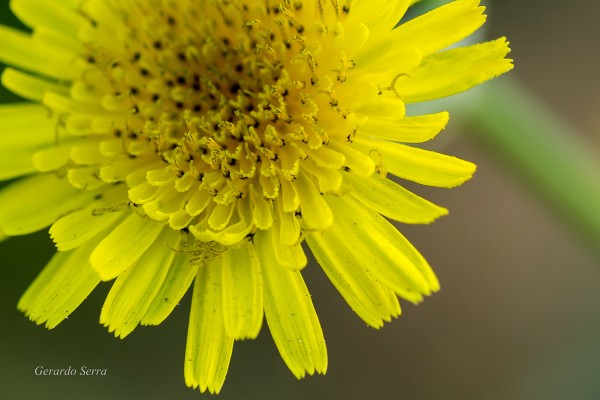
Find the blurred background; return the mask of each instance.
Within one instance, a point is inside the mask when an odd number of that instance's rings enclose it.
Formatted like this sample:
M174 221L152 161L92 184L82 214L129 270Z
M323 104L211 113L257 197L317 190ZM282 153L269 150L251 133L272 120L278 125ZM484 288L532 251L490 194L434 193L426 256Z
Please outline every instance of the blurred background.
M377 331L364 325L351 311L314 262L303 270L329 346L329 373L297 381L282 362L265 325L257 341L236 343L229 373L219 399L466 399L509 400L600 399L600 246L574 231L568 218L561 218L507 160L496 155L492 145L474 133L478 124L461 123L459 100L449 126L435 145L445 152L475 162L479 167L474 179L454 190L415 188L417 193L450 209L450 215L429 226L400 226L401 231L417 246L438 273L443 289L418 306L403 303L403 316ZM100 309L111 284L103 284L64 322L51 332L31 322L15 309L18 299L55 251L46 231L0 243L3 277L0 281L0 399L206 399L215 397L186 388L183 378L183 362L190 294L160 327L141 327L124 340L116 339L98 323ZM497 0L488 6L487 37L508 36L516 68L510 74L547 105L551 113L573 128L573 140L583 141L589 150L600 151L600 81L598 77L600 33L596 16L600 15L599 1ZM107 368L108 376L43 377L34 375L35 366L51 368ZM0 2L0 17L3 23L16 24L4 0ZM2 91L3 103L14 98Z

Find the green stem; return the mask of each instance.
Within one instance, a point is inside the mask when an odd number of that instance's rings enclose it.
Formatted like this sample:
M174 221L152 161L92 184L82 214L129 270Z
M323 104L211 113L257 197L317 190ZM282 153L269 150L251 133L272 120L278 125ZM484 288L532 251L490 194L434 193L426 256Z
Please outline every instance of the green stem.
M595 152L590 151L591 146L582 143L582 137L565 123L559 116L546 108L542 103L515 80L507 77L486 84L471 109L469 119L476 125L472 131L485 141L524 179L526 184L536 188L543 199L553 204L584 237L590 241L596 250L600 250L600 177L599 150Z

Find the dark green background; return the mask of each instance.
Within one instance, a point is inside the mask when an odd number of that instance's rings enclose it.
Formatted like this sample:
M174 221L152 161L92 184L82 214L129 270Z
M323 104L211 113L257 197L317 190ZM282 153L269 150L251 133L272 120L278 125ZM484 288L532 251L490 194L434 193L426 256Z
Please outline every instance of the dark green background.
M437 142L441 150L478 163L476 178L456 190L417 190L421 194L451 209L450 215L430 226L406 226L400 227L438 271L443 290L417 307L403 304L403 316L379 331L368 328L350 311L315 263L308 266L304 272L328 342L329 374L297 381L283 364L265 326L257 340L237 343L221 399L477 399L496 400L519 399L600 399L600 272L597 252L585 245L560 221L483 146L469 138L468 130L454 120ZM3 275L0 281L0 399L190 399L211 397L186 388L183 379L183 359L189 307L189 295L161 327L141 327L125 340L116 339L98 324L99 311L110 284L102 284L70 318L51 331L32 323L16 310L17 300L54 252L46 231L26 237L11 239L0 244L0 257ZM600 3L583 0L573 2L497 0L490 11L488 36L509 36L517 68L513 73L584 135L593 147L600 148L600 82L597 78ZM107 368L108 376L43 377L33 375L38 364L50 368ZM0 2L0 17L4 23L14 23L5 1ZM2 92L3 102L13 98Z

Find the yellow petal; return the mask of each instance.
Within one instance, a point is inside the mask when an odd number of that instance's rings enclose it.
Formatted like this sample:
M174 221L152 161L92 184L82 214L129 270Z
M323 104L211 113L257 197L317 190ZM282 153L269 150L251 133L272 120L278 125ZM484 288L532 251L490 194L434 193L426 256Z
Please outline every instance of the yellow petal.
M58 93L46 91L43 96L42 103L54 111L69 114L75 113L76 117L78 113L90 115L96 114L99 116L104 116L110 113L102 108L100 104L85 102L74 99L69 95L65 95ZM114 117L119 117L116 113Z
M463 39L471 34L484 24L486 18L483 14L485 7L479 6L480 0L460 0L451 2L427 13L402 24L392 31L384 41L388 45L394 44L399 47L411 47L418 48L424 56L445 48Z
M163 284L175 255L174 251L169 248L177 246L179 241L179 235L175 232L165 228L157 238L156 243L152 246L139 258L137 262L118 277L107 296L101 311L100 322L118 337L123 338L130 334L141 321Z
M17 177L27 175L35 171L35 168L33 164L32 157L33 151L24 150L11 152L10 157L3 157L2 153L5 153L0 150L0 179L3 180Z
M27 315L30 319L38 324L45 323L47 328L52 329L71 314L87 297L100 281L100 277L87 261L88 256L95 243L91 242L73 251L56 253L44 269L37 277L20 299L17 307Z
M185 209L180 209L170 215L169 220L169 226L174 230L181 230L188 227L188 226L195 217L190 216Z
M144 253L154 242L162 230L163 225L148 220L139 216L131 211L130 215L107 236L103 239L93 251L90 256L90 261L92 265L98 272L103 280L107 281L115 278L129 267L141 257ZM162 243L157 245L162 247Z
M297 210L300 204L300 200L295 187L292 183L286 180L281 180L281 188L282 192L281 197L283 209L286 212L293 212Z
M369 47L366 46L356 57L356 67L348 73L348 78L355 82L368 82L382 89L388 87L393 80L398 76L409 73L412 70L422 61L422 54L417 48L402 48L384 41L380 41Z
M220 231L214 231L210 229L205 224L201 223L189 227L190 231L199 241L206 242L214 241L221 244L228 246L236 244L249 234L253 230L252 215L248 202L242 202L236 206L232 205L233 208L237 208L237 212L234 218L226 228Z
M417 296L421 294L428 295L433 291L438 290L439 285L429 266L423 258L414 248L386 219L347 196L342 197L328 196L327 201L336 211L339 216L335 222L336 229L343 237L353 255L364 265L368 265L371 273L378 279L402 297L407 293L413 293ZM412 300L409 295L407 300Z
M265 231L265 237L270 238L271 239L277 264L278 264L282 267L293 270L302 270L307 264L307 259L303 249L299 241L291 244L283 244L280 239L282 237L279 231L282 227L281 223L277 223L271 230Z
M275 202L275 207L277 214L277 218L279 222L279 239L282 244L290 246L300 242L301 228L300 223L294 212L285 212L283 209L283 201L276 199Z
M87 0L82 2L81 0L68 0L70 8L81 9L87 15L93 15L97 25L102 27L105 29L94 29L94 31L101 31L105 30L108 34L116 32L122 26L122 22L114 7L109 3L103 0Z
M171 215L182 208L186 199L187 193L181 193L170 187L165 186L165 190L158 192L152 200L143 204L143 210L147 216L156 221L167 221Z
M99 141L90 138L86 138L85 140L76 142L71 150L70 159L74 162L78 164L85 165L94 165L99 164L108 160L104 157L103 157L99 150Z
M504 37L493 41L449 50L433 54L424 59L422 64L409 73L410 77L397 84L396 89L407 103L411 103L435 99L448 96L465 91L476 85L484 82L508 71L513 68L512 60L504 58L510 51L508 43Z
M442 187L453 187L461 184L472 177L477 166L469 162L450 156L397 143L367 139L357 137L354 143L383 156L383 163L388 172L399 177L426 185Z
M438 206L412 193L396 183L377 174L374 174L367 178L359 178L350 173L344 174L345 181L351 184L351 195L358 199L362 203L377 212L389 218L406 223L428 223L444 215L448 214L448 210Z
M38 151L55 146L58 139L56 127L56 117L52 117L47 109L37 104L17 103L0 105L0 118L3 128L0 134L0 170L0 179L7 179L27 174L36 170L33 164L33 155Z
M405 106L403 101L396 97L391 97L379 95L372 98L366 98L359 101L356 106L356 113L373 119L376 121L380 118L393 118L401 121L405 114ZM362 129L362 123L361 125L361 131Z
M127 156L123 155L120 157L113 159L111 163L99 168L98 177L103 181L107 183L116 183L125 181L127 176L133 171L146 165L147 165L147 160L142 158L136 158L132 159Z
M146 178L148 183L155 186L161 186L171 182L175 180L177 176L175 172L171 166L166 166L168 167L163 167L152 170L149 170L146 174ZM118 143L121 144L120 140Z
M255 225L258 229L266 229L270 228L273 223L273 206L272 201L268 202L254 187L253 185L250 185L250 199L252 203L253 215L253 221Z
M345 22L347 26L351 27L358 22L364 23L373 33L373 35L388 34L400 20L403 16L407 9L409 4L409 0L399 0L395 1L383 0L359 0L351 2L348 17Z
M222 254L223 311L225 328L228 334L237 340L244 339L254 339L258 334L262 325L263 315L263 293L261 273L257 256L253 244L248 241L243 241L239 247L233 247Z
M369 270L369 265L358 259L349 248L350 244L346 242L342 232L334 226L326 231L319 233L307 234L306 239L311 250L319 264L331 281L353 310L369 325L376 328L382 327L384 321L390 322L391 318L400 315L400 307L397 299L393 291L373 277Z
M75 55L60 49L42 44L32 39L29 35L8 27L0 26L0 57L0 61L10 65L16 66L33 72L37 72L52 78L70 81L77 79L81 74L83 70L83 66L74 62Z
M119 212L111 212L99 214L93 212L93 208L100 207L100 203L94 203L91 207L71 213L61 218L52 225L49 231L50 235L59 251L67 251L78 247L89 240L107 227L114 225L123 215Z
M300 379L306 374L325 373L327 368L327 354L322 331L307 288L299 271L293 271L285 269L276 263L272 242L266 235L265 231L259 231L255 236L255 242L261 265L264 289L264 305L267 322L276 345L284 361L295 376Z
M95 193L91 192L83 192L73 188L66 180L58 178L55 174L41 174L25 178L11 184L0 191L0 230L6 235L10 236L21 235L34 232L52 224L61 216L80 208L94 197Z
M178 304L181 299L187 291L195 276L198 268L198 264L191 264L190 257L182 253L175 255L162 285L147 310L145 315L141 321L141 325L158 325L163 322Z
M208 191L203 189L199 189L198 193L192 196L187 204L186 203L185 210L192 216L196 216L206 209L211 202L212 202L211 197Z
M37 171L42 172L49 172L57 170L68 162L72 148L72 142L65 141L59 145L46 148L37 152L33 156L33 164Z
M256 188L262 188L258 190L266 197L273 199L277 197L279 192L279 180L278 180L271 176L259 175L259 183ZM263 166L267 164L264 160L262 163Z
M305 159L302 164L302 168L311 175L316 178L318 184L318 188L321 193L325 193L339 190L342 184L343 180L340 170L330 168L320 167L311 159Z
M44 26L38 26L32 31L32 39L41 44L51 47L57 47L62 50L69 53L83 55L81 54L86 54L85 45L80 41L79 37L69 35L62 31L56 30L50 27Z
M80 26L87 21L79 14L62 6L60 1L48 0L11 0L10 7L13 12L23 23L32 28L40 26L45 26L64 33L69 36L76 37Z
M356 174L362 176L370 176L375 170L375 164L368 154L354 147L348 143L341 143L336 141L330 143L331 147L344 154L346 160L345 165L347 167Z
M234 204L230 204L226 205L218 204L214 208L209 218L208 222L210 227L216 231L224 229L228 224L236 208Z
M302 224L305 229L310 230L319 230L326 229L333 221L333 213L312 181L304 173L300 173L296 181L297 189L300 200L300 206L302 214Z
M149 183L144 181L140 184L132 188L128 192L128 196L131 201L137 204L143 204L149 201L154 198L158 190L157 186L150 185Z
M440 112L440 113L406 117L388 115L384 117L370 118L360 126L360 134L381 139L409 143L421 143L429 140L435 137L447 124L449 117L448 112Z
M317 149L312 149L307 153L309 157L313 159L317 165L321 167L336 168L340 168L344 165L345 159L344 155L339 152L334 150L326 146L322 146Z
M199 267L195 282L189 322L185 356L184 373L186 385L195 388L199 387L201 392L218 393L222 386L228 369L233 347L234 338L228 335L224 325L223 314L222 271L220 259Z
M107 185L96 177L97 172L97 168L93 167L81 167L79 168L73 168L68 170L67 174L67 178L70 184L74 187L85 191L92 190L96 190Z
M50 90L56 92L66 94L67 90L65 87L54 84L48 81L17 70L12 68L6 68L2 74L2 85L14 93L26 99L40 102L42 99L45 92Z

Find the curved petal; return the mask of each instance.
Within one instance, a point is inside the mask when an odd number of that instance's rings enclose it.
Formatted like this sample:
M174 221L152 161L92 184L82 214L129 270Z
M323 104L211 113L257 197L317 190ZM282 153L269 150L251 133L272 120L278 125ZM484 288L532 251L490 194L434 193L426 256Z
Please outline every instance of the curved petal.
M389 322L392 317L400 316L400 307L397 299L392 290L379 281L369 272L368 267L357 258L348 247L347 242L334 226L324 232L308 234L306 238L308 244L315 257L328 277L349 305L366 323L375 328L382 328L384 320Z
M100 317L100 322L118 337L123 338L130 334L141 321L163 284L176 252L169 248L177 246L179 237L177 233L165 228L158 237L155 244L148 249L144 253L134 265L126 269L115 281L105 300Z
M409 300L418 299L423 295L428 295L439 289L439 283L425 260L403 235L398 232L384 217L363 206L355 200L346 196L340 197L328 196L327 200L336 210L338 214L334 226L344 239L353 255L364 265L368 265L370 273L391 288L399 295Z
M424 56L443 49L466 38L484 24L486 17L483 13L486 8L479 5L480 0L460 0L450 2L433 10L400 25L381 43L382 46L386 44L395 43L397 47L411 46L419 49Z
M199 387L201 393L207 390L212 393L218 393L222 387L232 354L234 339L226 331L223 318L222 270L219 259L199 267L195 282L189 321L185 356L184 373L186 385L195 388Z
M80 26L87 22L82 16L64 7L61 3L63 1L45 0L11 0L10 8L19 19L27 25L31 27L45 26L64 33L69 36L76 37Z
M197 273L198 265L190 262L190 257L182 253L176 254L170 266L161 288L156 294L145 315L140 322L143 325L158 325L163 322L178 304L181 299L187 291Z
M306 374L325 373L327 368L327 354L322 331L307 288L299 271L285 269L277 264L272 243L263 231L259 231L255 236L255 241L260 261L264 286L264 304L266 320L276 345L284 361L295 376L300 379Z
M395 116L391 115L375 118L370 118L360 126L359 134L386 140L408 143L421 143L429 140L433 138L448 124L449 115L446 111L441 113L412 116Z
M398 0L394 1L384 0L356 0L351 2L349 9L348 17L344 24L350 27L359 22L366 24L376 38L378 35L389 33L404 15L409 5L409 0Z
M67 251L78 247L95 236L101 231L110 226L114 225L122 217L121 213L116 212L100 214L94 213L94 207L101 205L95 202L92 206L69 214L61 218L52 225L49 231L50 235L59 251Z
M80 77L83 70L83 66L74 60L75 55L57 48L45 46L31 38L31 36L14 29L3 26L0 26L0 56L0 60L8 65L12 65L56 79L61 80L72 81Z
M96 246L90 256L90 261L92 265L98 272L103 280L107 281L113 279L119 275L140 258L152 245L163 229L163 225L149 221L133 212L129 216Z
M52 147L63 140L57 136L57 118L49 113L48 109L38 104L26 103L0 105L0 118L3 127L0 137L1 144L0 149L0 179L6 179L24 175L35 171L33 155L38 151Z
M506 72L513 68L512 60L505 58L510 51L508 43L504 37L493 41L449 50L433 54L424 59L420 65L409 73L408 79L404 79L395 87L406 102L411 103L435 99L450 96L467 90L478 84L482 83Z
M56 253L41 273L37 277L20 299L17 306L19 310L23 311L30 319L38 324L45 323L47 328L52 329L70 315L87 297L100 281L100 277L87 260L90 252L95 244L93 240L87 244L73 251Z
M258 259L253 244L248 241L243 241L239 247L230 249L222 254L222 271L223 311L225 328L228 334L237 340L244 339L254 339L260 331L263 319L263 295L262 278Z
M21 235L34 232L50 225L62 216L80 208L96 195L92 192L84 192L73 188L66 180L58 178L55 174L41 174L22 179L6 187L0 191L0 230L6 235L10 236Z
M333 223L333 213L326 203L313 182L302 171L299 175L296 181L298 192L300 199L300 206L302 214L302 224L305 229L310 230L317 230L324 229Z
M63 94L67 94L67 88L53 83L35 76L17 70L13 68L6 68L3 72L1 78L2 85L14 93L26 99L40 102L43 98L45 91L52 91Z
M438 206L412 193L393 181L383 177L378 174L374 174L368 178L357 178L352 173L347 173L343 175L347 182L351 184L351 195L358 199L362 203L377 212L389 218L406 223L429 223L442 216L448 214L448 210Z
M363 147L366 151L378 153L383 156L383 164L386 170L396 176L422 184L431 186L444 187L455 187L470 179L476 170L476 166L472 163L450 156L427 150L387 141L380 141L356 137L355 143Z

